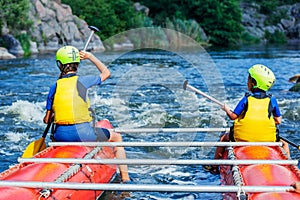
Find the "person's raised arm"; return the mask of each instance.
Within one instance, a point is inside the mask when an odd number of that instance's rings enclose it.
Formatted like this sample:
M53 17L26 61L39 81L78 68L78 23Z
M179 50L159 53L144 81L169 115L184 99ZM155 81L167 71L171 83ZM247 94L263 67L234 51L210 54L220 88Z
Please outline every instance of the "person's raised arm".
M101 77L101 81L103 82L104 81L108 78L110 77L110 72L108 68L107 68L105 64L102 63L99 59L95 57L92 53L84 51L81 51L80 54L80 59L83 60L88 59L95 64L99 71L101 72L99 76Z

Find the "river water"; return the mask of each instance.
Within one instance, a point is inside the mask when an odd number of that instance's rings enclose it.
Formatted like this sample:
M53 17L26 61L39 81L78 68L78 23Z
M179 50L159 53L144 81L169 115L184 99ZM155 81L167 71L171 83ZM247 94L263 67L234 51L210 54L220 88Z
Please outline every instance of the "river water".
M233 109L247 90L247 69L254 64L260 63L270 67L276 75L276 82L271 92L277 99L284 119L280 127L281 135L300 145L299 129L300 107L300 93L291 92L287 91L293 85L287 81L292 76L300 72L300 56L298 48L273 47L271 48L249 48L227 51L178 51L174 52L150 49L130 52L98 53L94 54L108 66L113 75L102 86L94 88L89 93L93 109L97 112L98 119L108 118L115 127L129 128L148 127L156 128L171 127L229 127L232 123L217 105L203 97L182 89L184 80L188 80L191 85L227 104ZM41 136L46 126L41 122L45 111L46 98L49 88L57 79L59 72L56 66L54 53L23 59L0 61L0 94L1 98L0 111L0 171L4 170L15 164L28 144ZM206 172L199 166L173 166L129 166L129 173L134 183L147 184L165 184L220 185L220 178ZM126 149L128 158L195 159L209 159L213 157L214 148L194 148L190 147L180 148L133 147ZM220 133L185 133L179 131L175 133L123 133L123 141L217 141ZM221 199L221 193L178 193L132 192L130 199ZM79 75L98 74L96 68L88 61L84 61L80 64ZM299 159L300 155L298 150L290 146L292 159ZM103 200L115 195L107 192Z

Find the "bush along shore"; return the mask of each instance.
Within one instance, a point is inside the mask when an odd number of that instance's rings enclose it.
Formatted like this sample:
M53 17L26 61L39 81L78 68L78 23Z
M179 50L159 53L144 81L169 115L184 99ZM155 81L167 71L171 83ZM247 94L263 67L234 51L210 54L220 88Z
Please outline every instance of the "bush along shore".
M165 5L163 0L154 1L143 0L139 2L119 0L108 2L104 0L95 0L88 6L81 0L21 0L16 3L12 0L8 0L0 9L0 24L1 28L0 47L0 59L12 59L18 57L29 56L33 54L53 52L63 45L67 44L82 48L90 33L89 25L97 26L101 30L92 40L88 50L99 51L111 50L116 51L143 47L143 41L125 34L120 37L111 37L128 30L145 27L152 27L168 42L173 42L166 30L171 29L186 35L207 47L232 47L253 44L261 45L272 44L300 44L300 4L292 0L283 1L275 0L270 1L230 0L222 3L216 0L205 1L200 4L191 0L185 0L186 6L182 6L179 0L175 0ZM102 40L106 41L103 45Z

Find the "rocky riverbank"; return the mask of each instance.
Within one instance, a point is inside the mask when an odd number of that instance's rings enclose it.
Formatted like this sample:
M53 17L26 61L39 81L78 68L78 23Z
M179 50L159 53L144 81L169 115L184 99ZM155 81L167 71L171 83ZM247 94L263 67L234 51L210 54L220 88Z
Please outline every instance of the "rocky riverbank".
M63 45L66 44L72 45L81 49L89 36L90 32L88 25L85 21L72 14L71 6L61 4L60 0L31 0L30 11L29 17L34 22L33 27L30 33L33 41L30 42L31 49L30 47L31 54L53 52ZM253 3L241 3L242 15L242 23L247 33L251 36L260 40L261 44L265 44L267 39L265 34L274 34L276 31L284 34L288 40L288 43L300 43L300 3L278 7L277 11L274 11L274 15L281 17L278 23L274 25L266 25L266 23L268 16L259 13L260 5ZM8 49L0 48L0 59L10 59L23 56L24 52L18 40L14 38L14 37L7 28L3 27L2 30L3 40L7 45ZM125 48L134 48L133 42L126 38L124 43L113 43L110 47L104 47L100 38L96 34L92 40L88 49L95 51L103 51L107 48L111 50L121 50ZM150 10L137 3L135 5L137 12L141 12L141 7L148 12Z

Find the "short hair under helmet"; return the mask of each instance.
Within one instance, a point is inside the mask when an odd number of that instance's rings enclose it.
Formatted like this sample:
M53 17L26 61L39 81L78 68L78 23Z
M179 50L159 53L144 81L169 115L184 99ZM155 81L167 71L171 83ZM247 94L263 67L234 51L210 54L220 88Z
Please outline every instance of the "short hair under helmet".
M80 63L80 61L79 50L76 48L72 46L64 46L59 49L56 54L56 60L57 64L61 63L62 65L72 63Z
M273 85L274 84L276 79L274 73L267 67L261 64L255 64L257 65L253 65L248 71L251 78L255 79L256 83L256 87L255 85L254 88L258 88L264 91L268 91Z

